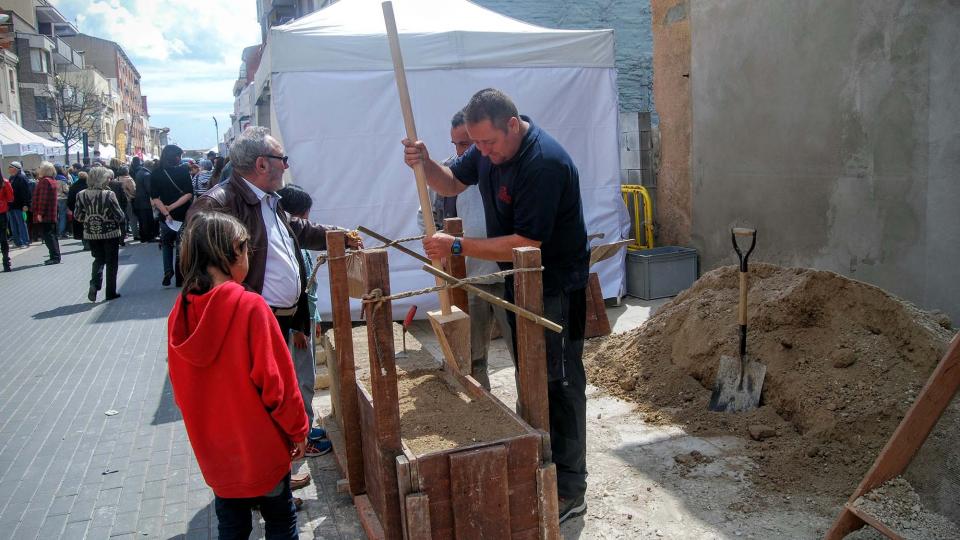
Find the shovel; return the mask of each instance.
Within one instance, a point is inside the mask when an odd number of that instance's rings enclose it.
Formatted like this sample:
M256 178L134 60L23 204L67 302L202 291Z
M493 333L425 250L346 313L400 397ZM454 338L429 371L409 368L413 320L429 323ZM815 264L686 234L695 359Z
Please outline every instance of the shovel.
M739 274L739 360L725 355L721 357L714 389L709 404L709 410L720 412L738 412L756 409L759 405L766 366L749 358L746 352L747 318L747 291L748 259L756 244L756 230L744 228L732 228L731 233L732 243L740 261ZM737 241L737 237L751 237L751 242L746 254L742 253Z

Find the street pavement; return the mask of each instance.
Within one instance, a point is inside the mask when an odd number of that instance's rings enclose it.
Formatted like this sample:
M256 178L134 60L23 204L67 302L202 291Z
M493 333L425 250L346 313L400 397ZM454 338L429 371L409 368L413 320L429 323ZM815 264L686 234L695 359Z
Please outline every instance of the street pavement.
M179 290L160 286L162 271L157 244L131 243L120 251L119 300L91 303L86 300L91 258L76 240L62 241L63 264L43 267L46 251L42 245L12 251L14 272L0 274L0 538L29 539L184 538L197 539L218 538L212 493L203 481L172 395L166 367L166 317ZM363 534L350 498L336 492L337 469L331 454L300 463L311 471L314 484L295 493L306 501L298 519L302 538L362 538ZM254 537L262 536L262 526L257 522Z

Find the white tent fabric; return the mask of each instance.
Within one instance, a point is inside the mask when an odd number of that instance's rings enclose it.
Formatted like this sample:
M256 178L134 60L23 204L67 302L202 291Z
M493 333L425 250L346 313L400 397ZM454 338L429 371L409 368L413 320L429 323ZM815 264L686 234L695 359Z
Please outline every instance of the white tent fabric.
M619 240L623 228L620 195L617 87L613 59L612 31L560 31L535 27L496 14L462 0L396 0L394 4L408 76L419 134L437 160L454 153L449 141L449 119L479 88L498 87L514 98L520 110L564 145L578 166L588 233L605 233L605 241ZM311 215L315 221L353 227L361 224L392 238L417 235L418 198L412 171L403 164L400 140L405 135L379 0L346 0L272 31L259 76L269 80L275 120L291 162L292 180L312 193L314 204ZM430 286L434 281L413 258L391 251L391 288L394 292ZM597 266L605 297L617 296L623 288L624 258L622 254ZM402 316L409 305L418 304L420 315L437 306L436 294L394 302L395 315ZM318 307L322 316L329 314L329 297L320 293ZM326 284L325 266L317 279Z
M1 113L0 114L0 142L4 156L21 156L37 154L42 156L63 155L64 151L62 144L46 139L31 132L20 126Z
M114 145L100 143L98 146L98 149L100 153L100 158L103 160L109 160L117 157L116 149Z

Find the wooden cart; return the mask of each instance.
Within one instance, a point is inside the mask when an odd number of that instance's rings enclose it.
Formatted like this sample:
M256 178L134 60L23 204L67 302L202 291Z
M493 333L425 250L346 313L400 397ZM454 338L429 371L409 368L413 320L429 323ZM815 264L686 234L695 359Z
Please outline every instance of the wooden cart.
M516 436L417 455L402 441L391 306L389 300L367 304L367 335L370 364L369 389L357 380L353 351L347 264L343 232L333 230L327 234L330 285L335 341L336 362L331 362L333 414L323 420L345 479L341 485L352 495L366 533L371 538L411 539L482 538L559 538L556 473L550 453L543 329L533 322L517 317L517 332L521 418L448 360L436 373L448 386L461 390L467 398L488 405L503 413L497 417L515 424ZM389 272L386 250L368 250L353 256L362 258L363 289L368 300L390 295ZM526 272L516 276L516 305L542 315L542 290L540 272ZM539 249L515 249L516 268L540 268Z

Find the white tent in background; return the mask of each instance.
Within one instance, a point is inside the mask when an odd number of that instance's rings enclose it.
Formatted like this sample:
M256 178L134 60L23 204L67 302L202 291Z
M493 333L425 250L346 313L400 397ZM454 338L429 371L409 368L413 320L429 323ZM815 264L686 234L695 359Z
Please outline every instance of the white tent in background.
M578 165L588 233L605 233L605 242L621 239L622 224L619 159L618 102L612 30L571 31L547 29L520 22L463 0L394 0L394 7L419 136L438 160L454 153L449 141L449 120L479 88L498 87L514 98L520 110L562 143ZM405 134L379 0L345 0L283 26L272 28L254 85L259 97L268 87L272 98L274 131L283 141L290 160L292 179L314 195L312 218L321 222L347 226L364 225L393 238L418 234L416 215L419 205L412 171L403 164L400 140ZM391 288L396 291L429 286L434 281L413 258L391 252ZM605 297L619 295L624 282L624 258L622 253L598 266ZM395 314L402 314L411 303L419 304L421 314L437 305L436 295L394 302ZM320 313L329 313L329 300L320 294Z
M46 139L31 132L16 124L0 112L0 143L4 157L17 157L29 155L51 156L56 155L62 156L64 152L63 144Z

